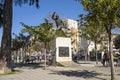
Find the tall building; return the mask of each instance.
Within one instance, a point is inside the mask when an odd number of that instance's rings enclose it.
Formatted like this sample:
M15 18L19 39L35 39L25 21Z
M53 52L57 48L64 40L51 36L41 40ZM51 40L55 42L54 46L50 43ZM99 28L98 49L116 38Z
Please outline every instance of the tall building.
M77 21L70 19L65 19L63 20L65 25L65 26L68 30L67 29L68 35L69 36L71 37L72 48L77 51L79 50L80 44L79 38L78 34L79 36L78 29L78 25Z

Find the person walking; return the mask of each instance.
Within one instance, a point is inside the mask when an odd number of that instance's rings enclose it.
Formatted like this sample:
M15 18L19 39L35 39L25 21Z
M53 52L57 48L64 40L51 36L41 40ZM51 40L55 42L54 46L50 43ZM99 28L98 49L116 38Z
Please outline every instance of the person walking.
M103 66L109 66L110 54L109 55L108 51L105 51L104 55L103 56Z
M107 67L110 66L110 54L111 53L107 52L106 64Z

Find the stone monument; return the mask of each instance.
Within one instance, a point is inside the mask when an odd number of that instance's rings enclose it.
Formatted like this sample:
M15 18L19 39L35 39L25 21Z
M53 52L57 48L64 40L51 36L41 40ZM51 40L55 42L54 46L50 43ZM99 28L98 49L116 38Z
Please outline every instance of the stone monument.
M56 62L70 61L72 61L72 57L71 48L71 39L69 38L62 37L58 37L51 43L55 44L51 47L55 47L53 48L57 50L55 51L56 53L55 52L56 56Z

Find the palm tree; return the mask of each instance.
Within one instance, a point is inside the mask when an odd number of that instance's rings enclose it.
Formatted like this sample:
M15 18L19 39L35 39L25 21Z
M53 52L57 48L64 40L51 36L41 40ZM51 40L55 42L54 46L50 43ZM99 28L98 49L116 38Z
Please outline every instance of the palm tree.
M12 5L13 1L13 0L1 0L0 3L0 26L4 27L3 28L2 39L1 44L1 48L0 61L1 65L0 63L1 66L0 71L1 73L0 74L3 73L7 73L5 72L11 71L11 37L12 23L12 15L13 3ZM38 3L39 5L39 0L14 0L15 3L15 4L19 4L20 5L24 3L30 3L30 5L32 5L36 4L37 7L39 7Z
M3 5L4 7L3 11L4 15L3 13L3 19L2 17L3 21L3 25L2 23L3 31L3 33L1 45L1 52L0 57L1 67L5 69L7 69L7 70L5 70L4 70L0 72L5 73L5 71L7 72L8 69L9 72L11 69L10 70L11 64L11 56L10 58L11 54L11 49L10 51L11 45L11 36L12 22L12 0L5 0ZM4 68L4 66L6 67L8 68Z

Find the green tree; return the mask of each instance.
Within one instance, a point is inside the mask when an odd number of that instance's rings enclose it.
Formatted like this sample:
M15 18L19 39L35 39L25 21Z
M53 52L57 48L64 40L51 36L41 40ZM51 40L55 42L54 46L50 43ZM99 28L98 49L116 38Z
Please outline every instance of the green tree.
M16 36L13 40L12 38L12 43L11 50L13 51L17 50L21 48L21 43L17 37Z
M3 28L2 39L1 43L1 47L0 62L0 66L1 64L0 69L0 73L1 71L0 75L2 73L7 73L5 72L11 71L11 37L12 23L12 15L13 3L15 2L15 4L19 4L20 6L25 3L30 3L28 4L32 5L36 4L37 7L39 7L38 3L39 5L39 0L14 0L14 1L12 0L0 0L0 26L4 27Z
M118 0L76 0L79 1L83 4L84 8L88 13L89 14L95 14L97 15L93 18L96 18L99 22L99 27L104 27L107 33L109 42L109 52L111 57L109 58L111 58L110 60L111 68L110 66L111 70L111 80L115 80L114 73L113 57L112 50L112 45L111 40L112 42L112 36L111 29L112 29L119 26L120 18L120 11L119 9L120 5L120 1Z
M22 32L27 32L33 36L33 37L41 42L43 42L45 46L45 49L48 48L50 41L54 39L55 37L54 30L52 30L52 24L51 24L46 21L45 23L41 24L38 26L33 27L29 26L25 25L27 24L21 23L23 25L24 29L23 28Z
M66 36L65 32L59 29L58 30L54 30L53 28L53 24L48 22L47 18L46 20L45 18L45 23L43 23L38 26L29 26L23 23L20 23L24 26L24 30L23 28L22 32L27 32L32 35L35 39L39 40L39 41L44 43L46 49L49 49L49 45L53 39L54 39L59 36Z
M16 51L16 55L17 53L21 48L22 50L22 57L26 57L26 52L29 52L28 49L31 45L31 43L30 39L31 35L29 35L25 36L24 34L20 33L18 34L20 35L16 35L14 32L13 34L15 35L15 39L13 39L12 44L12 50ZM18 57L17 55L16 57ZM19 59L19 61L20 61L20 60Z
M101 37L100 39L102 32L103 34L104 30L103 28L98 26L99 23L97 22L99 21L94 18L96 16L92 14L90 14L85 16L81 15L80 16L80 20L81 20L79 24L79 30L81 31L80 36L81 37L86 39L87 40L94 42L95 46L96 61L96 64L98 64L97 50L97 44L101 42Z
M12 54L15 55L19 54L18 53L18 52L21 47L21 43L18 38L19 37L14 37L16 38L12 39L11 48ZM17 57L17 56L16 57L16 58L13 60L17 62ZM14 70L14 69L13 68L13 70Z
M33 36L37 41L45 43L44 44L44 49L49 51L51 45L50 45L52 40L59 36L66 36L66 35L61 29L55 30L53 28L53 24L48 22L47 18L46 20L45 18L45 23L43 23L38 26L29 26L23 23L20 23L24 26L24 30L23 28L22 32L27 32Z

